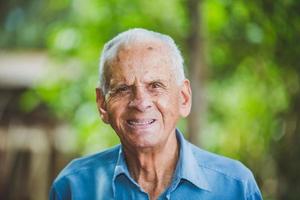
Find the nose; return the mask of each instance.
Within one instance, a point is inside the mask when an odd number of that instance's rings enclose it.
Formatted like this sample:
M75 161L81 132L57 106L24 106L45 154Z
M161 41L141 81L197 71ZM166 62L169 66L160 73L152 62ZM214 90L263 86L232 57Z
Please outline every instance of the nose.
M145 88L142 87L144 86L136 86L133 91L132 95L131 100L129 103L129 107L132 108L133 108L141 112L145 112L148 109L152 107L152 103L150 95L147 92Z

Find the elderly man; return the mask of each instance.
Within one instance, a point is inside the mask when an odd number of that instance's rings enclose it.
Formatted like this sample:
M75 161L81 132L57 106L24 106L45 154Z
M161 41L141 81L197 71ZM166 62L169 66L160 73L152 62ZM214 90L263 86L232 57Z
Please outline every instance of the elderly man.
M50 199L66 200L123 199L141 200L146 199L172 199L234 200L256 200L263 199L251 172L239 162L210 153L200 149L187 142L176 126L180 117L185 117L189 114L191 107L191 90L189 81L184 76L182 57L174 42L169 36L143 29L132 29L118 35L105 45L102 53L100 65L100 87L96 89L97 103L101 118L106 123L111 125L120 139L122 144L97 154L75 160L64 169L53 183L50 194Z

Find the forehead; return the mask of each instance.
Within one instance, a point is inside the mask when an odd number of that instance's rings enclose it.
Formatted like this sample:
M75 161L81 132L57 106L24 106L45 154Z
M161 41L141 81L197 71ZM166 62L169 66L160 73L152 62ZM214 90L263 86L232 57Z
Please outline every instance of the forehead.
M152 41L153 42L134 43L120 48L114 60L110 63L109 68L109 82L122 81L131 81L138 78L141 79L171 79L173 70L171 59L170 50L168 46L162 42Z

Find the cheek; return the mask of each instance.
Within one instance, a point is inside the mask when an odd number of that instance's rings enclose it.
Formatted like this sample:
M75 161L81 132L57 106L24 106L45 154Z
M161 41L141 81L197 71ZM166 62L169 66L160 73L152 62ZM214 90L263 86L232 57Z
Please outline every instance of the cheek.
M177 97L176 99L176 95L168 95L163 98L159 98L157 101L157 106L161 113L162 113L163 117L167 117L168 116L173 117L177 117L177 116L179 112L179 103Z
M122 115L125 114L126 114L126 101L122 100L124 101L117 101L111 102L109 103L107 108L108 112L109 118L110 123L116 125L118 124L120 119L122 119Z

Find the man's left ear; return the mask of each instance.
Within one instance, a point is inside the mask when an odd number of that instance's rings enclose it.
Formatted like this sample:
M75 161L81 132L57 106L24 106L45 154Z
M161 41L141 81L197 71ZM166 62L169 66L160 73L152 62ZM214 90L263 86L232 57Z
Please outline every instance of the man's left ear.
M185 79L181 87L180 94L180 115L183 117L187 117L189 114L191 109L192 101L192 95L191 88L189 80Z
M100 116L103 121L104 122L108 124L109 124L109 119L107 109L106 107L105 96L100 88L96 88L96 101L98 109Z

